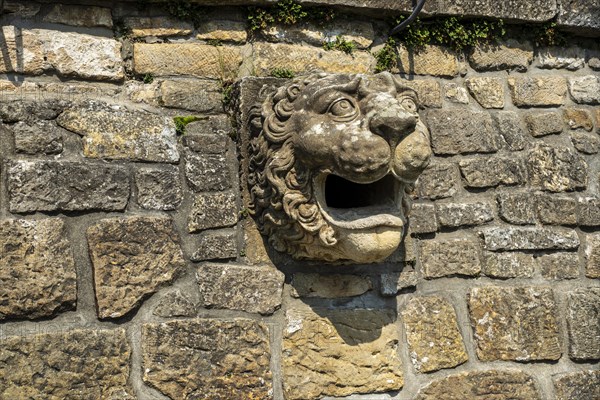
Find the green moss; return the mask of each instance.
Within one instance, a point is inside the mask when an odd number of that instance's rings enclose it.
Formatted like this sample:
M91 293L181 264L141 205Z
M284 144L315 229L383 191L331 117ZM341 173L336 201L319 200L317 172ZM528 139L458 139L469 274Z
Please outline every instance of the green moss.
M286 78L290 79L295 77L295 76L294 72L290 69L286 68L274 68L273 70L272 68L270 75L274 77L282 78Z
M352 42L346 41L341 35L337 35L334 41L329 41L324 43L322 47L326 50L337 50L342 51L347 54L351 54L355 49L355 44Z
M204 119L203 117L195 116L175 116L173 119L176 129L176 134L179 135L184 135L186 126L189 123Z
M223 81L222 84L222 101L223 105L226 109L230 106L232 99L233 86L233 82L231 81Z
M293 25L303 21L314 21L323 24L332 20L335 18L335 13L331 8L315 7L304 7L293 0L283 0L277 2L273 7L248 7L248 22L251 31L257 31L268 27L276 23L287 25Z
M537 46L565 46L567 42L566 34L558 30L556 22L547 22L535 28L533 32L534 37L534 41Z
M153 82L154 78L153 74L150 73L146 73L142 78L143 83L148 84L149 84Z
M383 48L383 49L374 54L377 62L375 69L375 72L390 71L397 66L397 58L396 41L390 36Z

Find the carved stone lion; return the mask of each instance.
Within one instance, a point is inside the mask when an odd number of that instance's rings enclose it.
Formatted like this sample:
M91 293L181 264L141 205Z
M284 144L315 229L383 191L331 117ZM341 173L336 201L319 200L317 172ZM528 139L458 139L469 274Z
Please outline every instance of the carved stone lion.
M375 75L336 75L316 74L294 80L269 96L262 105L261 129L250 141L250 159L248 165L248 186L252 212L262 233L276 250L291 254L294 258L346 263L366 263L382 261L398 247L403 238L410 204L407 192L429 161L431 153L428 131L419 118L416 92L397 81L389 72Z

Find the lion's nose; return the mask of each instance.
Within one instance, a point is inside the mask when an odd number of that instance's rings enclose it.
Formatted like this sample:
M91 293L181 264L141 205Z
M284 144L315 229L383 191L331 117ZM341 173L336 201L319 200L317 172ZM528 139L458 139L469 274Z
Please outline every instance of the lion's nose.
M394 105L391 105L386 108L382 109L372 116L370 123L371 131L383 137L391 144L397 144L401 138L413 132L417 123L417 117L414 115Z

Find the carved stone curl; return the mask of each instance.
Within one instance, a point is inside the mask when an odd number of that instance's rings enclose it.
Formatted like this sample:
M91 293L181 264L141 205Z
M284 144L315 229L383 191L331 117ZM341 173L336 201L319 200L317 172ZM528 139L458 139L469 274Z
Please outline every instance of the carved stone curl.
M379 262L391 255L403 239L410 203L408 194L414 182L428 163L431 153L428 131L419 118L417 94L387 73L373 75L338 75L316 74L296 79L280 88L262 103L261 130L251 138L248 183L252 213L261 232L276 250L291 254L294 258L346 263L362 263Z

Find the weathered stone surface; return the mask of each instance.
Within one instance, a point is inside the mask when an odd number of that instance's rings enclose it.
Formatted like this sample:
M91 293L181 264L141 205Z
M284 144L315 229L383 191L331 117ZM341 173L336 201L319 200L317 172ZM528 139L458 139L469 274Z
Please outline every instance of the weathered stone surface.
M70 108L57 117L57 123L66 129L83 136L84 156L92 158L115 159L161 162L177 162L179 158L174 121L170 118L144 112L136 112L128 111L118 106L112 108L106 105L98 105L90 102L87 106Z
M246 25L244 22L221 20L211 20L202 22L198 27L197 39L204 40L213 40L225 42L245 42L247 39Z
M485 361L507 360L515 361L558 360L561 355L557 316L557 308L551 288L545 287L483 287L471 289L468 300L471 323L474 329L474 334L477 344L477 355L480 360Z
M209 193L199 194L194 197L194 201L188 222L188 229L190 233L195 232L209 228L225 227L235 225L238 219L238 210L236 197L233 192L220 192L216 193Z
M524 77L508 77L508 83L512 98L514 104L519 107L542 106L559 106L564 104L567 90L566 79L559 76L542 76L530 77L526 76Z
M558 375L554 375L553 378L556 400L591 399L589 400L600 398L600 385L597 384L600 380L600 371L596 370L590 370L586 371L581 371Z
M455 310L446 299L436 296L428 297L415 297L409 300L408 304L402 312L402 318L406 330L407 340L409 346L411 359L416 370L420 372L431 372L446 368L452 368L467 361L468 357L461 334L458 327Z
M342 297L352 297L362 295L373 288L371 277L365 276L349 275L343 274L325 275L313 273L297 273L293 275L291 286L292 286L291 294L295 297L337 298Z
M416 190L419 196L423 198L436 199L451 197L457 192L458 171L455 165L447 163L437 163L433 162L427 167L419 177L416 183Z
M445 155L462 154L476 152L487 153L499 150L502 142L502 138L494 125L490 114L485 112L475 112L461 109L459 110L431 110L428 115L428 120L433 150L436 155Z
M533 58L533 48L530 42L521 42L511 39L500 44L484 44L476 45L470 53L468 57L472 67L478 71L494 71L514 69L521 72L526 71Z
M579 197L578 200L578 224L581 226L587 226L591 227L600 226L600 198L594 197Z
M284 393L287 399L317 399L327 396L341 397L356 393L372 393L399 390L403 385L402 363L398 353L399 338L397 328L394 324L396 318L394 310L358 309L342 310L312 309L304 307L300 309L291 309L286 312L286 325L284 329L282 360Z
M35 16L40 10L41 4L37 2L24 0L6 0L4 3L4 12L8 13L15 14L20 17L27 18Z
M15 160L7 162L6 171L8 178L9 206L11 212L53 211L58 210L74 211L95 209L109 211L122 210L126 207L129 195L129 179L126 169L121 166L64 161L36 161Z
M600 58L598 57L593 57L593 56L589 58L588 63L589 67L593 70L600 70Z
M41 120L32 123L20 122L11 127L14 134L15 149L17 153L32 154L60 154L63 150L63 139L60 130L51 122Z
M432 233L438 231L438 226L434 204L417 203L412 205L409 216L409 225L411 233L419 234L422 233Z
M578 108L567 108L563 110L563 117L566 124L572 129L576 129L581 128L587 131L592 131L593 127L593 122L590 114L587 110Z
M196 271L196 277L200 292L200 305L209 308L239 310L254 313L271 314L280 307L282 299L282 290L285 277L283 273L274 268L231 264L205 264Z
M270 76L273 69L280 68L288 69L297 74L320 71L334 73L367 73L373 70L375 63L373 56L370 53L358 51L350 55L337 51L328 51L317 48L311 48L299 45L277 44L273 44L256 42L253 46L254 52L254 67L255 73L259 76Z
M445 98L454 103L463 104L469 104L469 96L467 91L464 87L460 86L456 83L451 83L445 84Z
M70 103L68 101L60 99L48 99L42 102L31 100L19 99L21 101L0 102L0 119L5 123L10 123L22 121L28 122L29 124L37 122L37 119L48 120L56 118Z
M323 44L330 41L335 41L336 36L340 36L343 40L354 44L356 48L365 49L369 47L373 42L375 34L371 23L367 22L347 20L335 20L329 21L325 24L317 24L309 22L292 25L275 25L260 32L267 40L275 42L298 43L304 42L316 46L323 46Z
M418 277L416 271L406 268L405 268L400 272L396 272L381 274L380 280L381 282L380 290L382 296L391 297L396 296L401 291L408 288L412 288L416 286L418 281Z
M419 99L420 105L427 108L442 108L441 86L440 83L432 79L417 79L415 80L401 80L401 82L416 91Z
M149 36L163 37L172 36L186 36L192 33L193 27L191 23L168 17L161 16L159 17L132 17L124 18L123 22L125 26L131 29L131 34L133 38Z
M231 320L203 319L173 321L157 324L143 324L142 332L143 381L172 399L231 399L235 398L254 399L272 399L272 381L271 383L269 335L267 326L261 322L238 318Z
M0 221L0 320L15 318L27 318L31 319L50 316L62 310L75 308L77 295L75 265L69 240L67 238L63 221L59 219L45 219L32 221L10 219Z
M233 129L229 115L212 115L207 118L192 122L186 125L185 135L183 138L184 145L194 151L209 154L217 154L225 152L228 146L231 141L229 136Z
M178 108L205 113L214 113L223 112L223 105L222 86L217 81L211 80L187 80L169 80L163 81L160 87L161 97L160 97L162 105L173 108Z
M60 4L55 4L43 18L44 22L56 23L75 26L90 27L102 27L113 28L113 23L111 9L103 7L70 5Z
M574 147L580 152L586 154L595 154L600 152L600 137L592 133L580 132L571 132L570 136Z
M168 293L161 298L158 304L153 311L154 315L166 318L179 317L192 317L196 315L196 306L192 300L178 289Z
M88 228L87 239L94 272L95 292L99 318L119 318L134 310L144 299L175 279L178 273L184 268L185 264L177 235L174 230L172 219L164 217L130 217L104 219Z
M510 369L505 370L470 371L452 375L435 381L420 390L415 400L465 399L474 400L486 400L492 398L496 400L542 400L532 376L518 370Z
M594 1L582 0L562 0L560 3L559 12L557 18L557 24L567 26L570 30L583 31L587 33L592 32L597 36L598 29L600 29L600 11Z
M492 187L500 185L517 185L525 182L527 174L525 164L522 159L515 156L511 157L495 156L487 158L475 158L460 160L459 165L460 171L465 181L466 187L479 188Z
M399 55L398 66L399 72L405 74L428 75L446 77L453 77L458 75L459 71L459 65L456 54L452 51L443 47L435 45L426 45L421 49L415 50L400 46L398 49Z
M174 210L179 207L183 199L182 187L177 167L168 165L160 168L148 167L141 168L135 172L135 179L137 190L137 202L143 208L157 210Z
M569 338L569 357L576 360L593 360L600 359L600 288L596 287L581 289L568 293L568 302L567 319Z
M497 196L498 206L498 213L503 220L512 224L534 224L537 220L537 210L535 201L536 199L528 192L522 192L516 193L510 192L508 193L502 193Z
M572 98L576 103L585 104L600 104L600 77L593 75L570 77L568 81L569 92Z
M498 250L532 250L555 249L567 250L578 248L580 243L577 235L575 231L570 229L557 227L556 228L542 227L490 227L488 228L481 228L480 233L484 238L485 246L487 250L497 251Z
M468 202L464 203L436 203L436 211L440 225L444 227L457 228L457 227L473 225L481 225L494 219L493 210L489 203L481 202L471 203Z
M474 239L464 238L437 238L432 240L425 240L421 241L421 255L422 273L425 278L436 278L444 276L456 275L477 276L481 269L480 254L481 252L479 242Z
M221 191L230 188L233 182L230 171L230 165L225 154L200 154L193 152L186 152L185 157L185 175L188 183L191 189L196 192L209 191Z
M537 112L533 113L525 114L525 122L530 134L534 137L540 137L552 134L560 134L563 130L563 119L559 113L555 112Z
M22 399L29 398L54 400L99 399L116 400L134 400L133 392L128 384L131 352L124 329L107 330L98 329L94 330L77 330L18 337L3 337L0 357L3 361L0 365L0 399Z
M570 197L562 195L553 195L548 194L544 195L535 196L536 199L539 219L543 224L556 225L573 225L577 224L577 204L576 200Z
M583 68L585 55L584 49L577 47L556 47L555 46L543 48L538 51L539 67L549 69L561 69L565 68L569 70L575 70Z
M527 162L532 186L538 187L544 190L555 192L569 191L581 189L585 189L587 185L587 181L588 165L582 157L568 148L556 148L541 143L529 152Z
M470 93L481 106L485 108L504 108L504 84L502 78L488 77L475 77L467 79L466 83Z
M403 263L414 264L416 261L416 240L410 236L406 236L403 241L392 255L386 259L386 262L395 263Z
M498 253L490 252L486 252L484 258L485 260L483 264L482 271L485 275L494 278L504 279L513 278L529 278L533 276L535 264L535 261L533 256L529 254L514 252L504 252Z
M214 46L195 43L160 43L154 44L134 43L133 52L134 72L141 75L149 73L156 76L171 75L189 75L227 80L236 79L242 60L240 48L233 46Z
M235 258L238 254L237 233L232 230L221 230L217 231L210 231L202 233L199 238L196 250L191 257L192 261L197 261Z
M567 279L576 279L579 275L579 258L577 253L563 252L548 254L540 256L537 260L541 274L546 279L558 280Z
M500 132L504 139L510 151L524 150L526 143L524 132L525 131L521 124L521 119L518 113L511 111L499 111L494 117Z
M584 250L586 265L585 276L589 278L600 278L600 232L595 234L590 234L586 235L586 242Z

